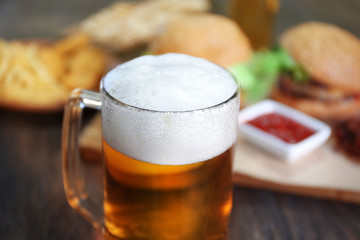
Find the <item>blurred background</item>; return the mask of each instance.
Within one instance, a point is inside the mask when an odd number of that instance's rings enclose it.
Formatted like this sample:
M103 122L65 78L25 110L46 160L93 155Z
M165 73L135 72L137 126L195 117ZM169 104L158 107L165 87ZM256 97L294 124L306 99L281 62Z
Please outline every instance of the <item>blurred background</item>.
M93 228L66 204L62 185L60 153L61 125L62 115L37 115L33 116L1 109L0 116L0 160L1 191L7 193L0 196L0 239L92 239L99 239L99 232L93 233ZM231 240L246 235L251 239L358 239L360 208L356 205L347 205L335 202L315 200L310 198L298 197L248 189L235 188L234 223ZM89 16L117 1L110 0L0 0L0 38L10 39L58 38ZM269 42L274 43L282 32L292 26L305 21L322 21L338 25L360 37L360 0L210 0L213 12L226 15L230 15L229 6L232 1L243 4L242 7L236 7L236 17L240 18L247 14L256 19L257 15L251 12L252 3L266 2L274 12L272 32ZM248 23L258 23L257 20L248 20ZM340 192L335 192L335 196L341 197ZM272 25L272 20L264 22ZM357 183L357 178L351 183ZM284 168L279 168L281 173Z
M8 39L19 38L54 37L62 33L66 29L94 13L98 10L118 1L110 0L104 0L100 1L96 0L0 0L0 37ZM359 14L360 10L360 0L280 0L280 6L274 29L274 40L285 29L303 21L315 20L333 23L352 32L360 37L360 18ZM214 12L224 14L228 14L227 5L232 0L211 0Z

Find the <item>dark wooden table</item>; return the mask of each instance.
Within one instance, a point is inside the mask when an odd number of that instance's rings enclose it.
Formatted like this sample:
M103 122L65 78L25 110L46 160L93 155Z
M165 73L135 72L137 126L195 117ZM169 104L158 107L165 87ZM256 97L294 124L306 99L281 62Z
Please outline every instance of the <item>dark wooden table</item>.
M97 231L68 205L65 199L62 181L61 160L61 135L62 113L52 114L31 114L21 113L0 109L0 239L4 240L45 239L73 240L82 239L101 239ZM243 188L235 186L234 195L234 206L232 214L230 229L230 239L331 239L360 239L360 206L331 201L327 201L265 191ZM89 118L90 114L84 118Z
M0 109L0 240L49 239L69 240L86 239L101 239L99 233L67 204L65 199L62 181L61 158L61 135L62 113L44 114L23 113ZM230 228L230 240L244 239L252 240L261 239L360 239L360 206L338 202L322 200L246 188L234 186L234 205L232 213ZM54 26L63 27L73 21L78 20L98 7L107 5L110 1L87 1L83 0L63 1L18 1L0 0L0 34L5 38L24 37L53 36L57 30ZM350 5L360 7L356 0L349 0ZM26 21L17 13L32 17ZM72 8L60 3L66 3L76 6ZM285 6L289 6L289 1L282 0ZM47 14L42 16L36 14L40 11ZM286 17L290 13L286 12L280 16ZM297 14L291 21L297 22ZM50 15L52 20L45 21ZM57 15L59 10L63 15ZM91 117L91 112L85 118ZM297 0L293 4L301 2ZM310 4L309 0L305 3Z

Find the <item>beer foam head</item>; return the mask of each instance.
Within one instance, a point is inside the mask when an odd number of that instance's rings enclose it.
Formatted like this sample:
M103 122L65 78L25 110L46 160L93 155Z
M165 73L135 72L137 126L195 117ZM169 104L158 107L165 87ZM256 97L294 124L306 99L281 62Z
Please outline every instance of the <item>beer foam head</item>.
M239 105L239 97L234 95L237 91L237 85L231 74L221 67L206 60L181 54L166 54L157 56L143 56L118 66L108 73L102 81L102 111L103 135L108 144L116 150L130 157L147 162L158 164L178 165L193 163L209 159L220 154L232 146L236 139L236 122Z
M105 79L104 84L105 89L116 99L122 102L136 107L160 111L183 111L200 109L212 106L222 102L230 98L235 92L237 87L236 83L230 74L221 67L214 64L206 60L182 54L166 54L158 56L144 56L118 66L109 73Z

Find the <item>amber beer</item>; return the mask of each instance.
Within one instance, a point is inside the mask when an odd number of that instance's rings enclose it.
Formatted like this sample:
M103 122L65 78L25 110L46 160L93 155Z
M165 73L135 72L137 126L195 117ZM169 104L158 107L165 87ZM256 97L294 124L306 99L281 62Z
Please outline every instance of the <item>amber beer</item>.
M230 0L228 4L228 15L236 21L237 21L243 30L247 35L249 37L252 44L255 49L265 48L271 46L272 41L275 22L279 7L280 0Z
M180 54L169 54L158 57L147 56L130 62L112 71L103 79L102 96L103 149L105 164L105 193L104 206L106 239L143 239L176 240L227 239L228 221L232 205L232 170L233 148L236 138L236 122L239 105L237 86L232 77L227 71L207 61ZM191 71L186 70L191 65Z
M142 162L128 157L113 149L104 140L104 152L106 164L106 180L104 209L105 213L105 224L109 233L121 239L186 239L190 240L207 239L226 239L228 220L232 204L232 184L231 179L232 149L225 150L222 154L209 160L192 164L173 166L159 165Z

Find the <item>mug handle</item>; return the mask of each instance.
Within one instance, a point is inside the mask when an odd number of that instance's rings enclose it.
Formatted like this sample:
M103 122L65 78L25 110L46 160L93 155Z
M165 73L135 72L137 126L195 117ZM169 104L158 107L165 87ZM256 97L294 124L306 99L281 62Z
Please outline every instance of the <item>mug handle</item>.
M63 121L62 136L62 162L63 180L66 197L69 204L86 219L97 228L102 229L104 225L104 215L102 209L93 201L88 196L88 194L84 187L84 179L80 170L79 143L79 135L81 124L81 118L83 110L86 107L98 110L102 109L101 108L100 93L81 89L75 89L72 93L66 104Z

